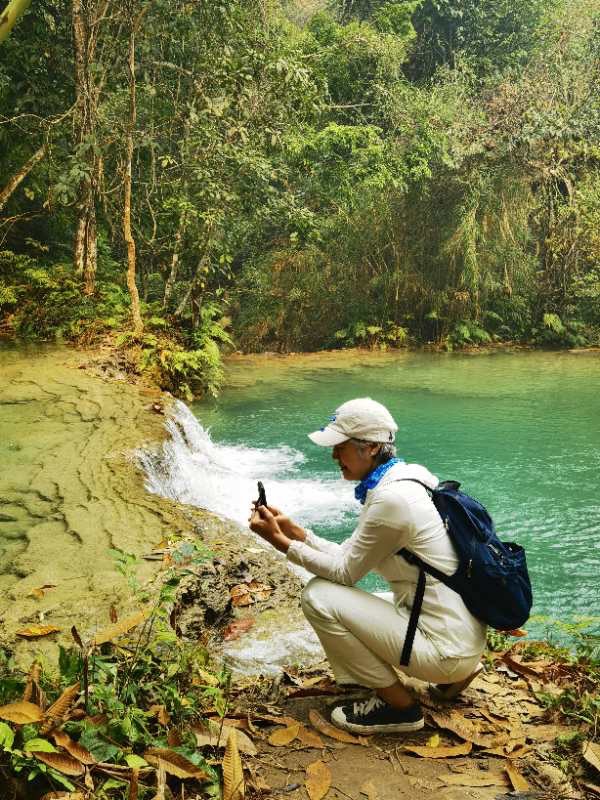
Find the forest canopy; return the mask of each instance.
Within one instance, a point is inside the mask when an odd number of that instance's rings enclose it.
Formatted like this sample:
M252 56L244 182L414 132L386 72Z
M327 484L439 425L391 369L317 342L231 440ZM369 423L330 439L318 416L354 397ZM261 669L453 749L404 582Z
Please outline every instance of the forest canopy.
M46 339L60 337L87 342L110 335L119 346L136 348L138 368L154 368L166 388L218 388L221 350L309 350L357 345L396 346L431 342L444 347L511 341L573 347L600 343L600 0L287 0L233 0L205 3L176 0L38 0L25 11L0 46L0 326L2 335Z

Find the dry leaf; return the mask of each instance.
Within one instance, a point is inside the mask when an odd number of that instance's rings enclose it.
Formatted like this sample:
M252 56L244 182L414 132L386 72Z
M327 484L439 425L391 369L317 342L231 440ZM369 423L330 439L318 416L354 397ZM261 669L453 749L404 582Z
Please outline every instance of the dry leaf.
M600 771L600 744L594 742L586 741L583 745L582 755L586 762L592 766L598 771Z
M495 775L486 772L485 774L472 772L466 772L464 773L454 773L447 775L438 776L441 781L447 785L454 786L476 787L499 786L506 787L506 781L501 775Z
M298 738L303 745L310 747L322 748L325 746L323 741L317 733L303 725L300 725L298 734Z
M198 747L210 746L217 747L226 747L231 734L235 727L234 725L223 722L223 726L219 721L208 720L206 725L193 725L192 729L195 735ZM256 747L250 738L242 730L237 730L237 746L240 751L249 755L256 755L257 751Z
M371 781L367 781L362 785L360 789L360 793L366 795L368 800L378 800L378 795L374 785Z
M592 783L587 782L583 782L582 785L587 789L596 795L600 797L600 786Z
M164 764L160 759L158 763L157 776L157 792L153 800L165 800L166 786L167 788L166 779L166 772Z
M274 589L270 586L257 582L259 581L252 580L247 586L254 598L260 601L265 600L273 593Z
M95 635L92 641L92 646L97 646L109 642L126 633L145 621L149 615L149 611L140 611L123 619L119 622L106 628Z
M223 780L223 800L243 800L245 794L245 790L243 772L243 768L237 744L237 731L233 728L228 739L222 764Z
M476 745L484 747L494 746L495 744L490 736L482 735L479 729L472 721L465 718L459 713L455 711L447 712L442 712L430 711L429 716L438 727L451 731L465 741L469 741Z
M112 603L109 610L109 615L111 623L116 624L118 621L118 613L116 607ZM137 787L136 790L137 792Z
M60 631L61 629L52 625L33 625L15 632L16 635L30 639L43 637Z
M20 701L5 705L0 707L0 718L20 725L30 724L40 722L44 716L42 709L32 703L25 701Z
M281 728L275 731L270 735L268 740L269 744L278 747L288 745L298 736L301 726L300 722L285 728Z
M56 792L50 792L43 795L39 800L84 800L84 795L78 792L58 791Z
M81 763L71 756L63 753L52 753L33 751L32 755L50 767L64 774L71 776L80 776L84 774L84 768Z
M306 769L306 775L305 786L310 800L322 800L329 790L332 780L331 772L328 766L321 760L319 760L308 765Z
M158 722L162 725L166 727L170 723L171 719L170 715L166 709L164 705L154 705L149 708L150 713L157 717Z
M52 730L69 710L77 698L80 691L80 684L79 682L65 689L58 699L47 709L44 716L44 720L40 729L40 734L45 734Z
M29 592L29 596L33 596L37 599L42 599L45 595L49 589L56 588L56 585L50 584L45 584L45 585L33 589Z
M241 584L233 587L230 591L230 596L232 600L232 605L235 607L242 607L250 605L254 603L254 600L246 584Z
M44 710L48 702L46 696L40 686L41 674L41 665L35 660L30 669L22 699L27 702L31 702Z
M312 709L309 713L309 718L312 725L321 733L340 742L356 744L361 744L358 738L347 732L337 728L332 724L326 721L316 710Z
M169 728L167 735L167 742L170 747L178 747L182 745L183 741L181 736L177 728Z
M472 751L472 742L465 742L464 744L453 746L443 746L435 748L431 747L415 746L404 746L404 750L408 751L422 757L431 758L446 758L467 755Z
M223 639L229 641L235 640L250 629L254 625L255 620L252 616L247 618L233 621L223 630Z
M528 792L531 788L527 781L508 760L505 764L505 769L515 792Z
M64 749L72 756L85 765L92 765L96 763L96 759L94 757L87 749L71 738L63 731L54 731L51 735L56 745L60 746Z
M174 751L168 749L150 748L143 753L143 758L154 766L163 765L165 771L169 774L182 779L194 779L202 781L208 779L208 775L202 770L186 758Z

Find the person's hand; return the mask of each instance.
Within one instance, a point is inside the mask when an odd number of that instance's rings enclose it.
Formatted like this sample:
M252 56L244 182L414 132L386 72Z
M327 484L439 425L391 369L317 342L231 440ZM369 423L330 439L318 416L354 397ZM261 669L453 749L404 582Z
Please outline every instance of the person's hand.
M303 528L281 512L280 510L273 506L270 505L266 507L274 517L275 521L283 533L289 538L296 541L304 541L306 537L306 533Z
M290 540L281 529L277 522L275 517L268 507L262 506L252 507L249 522L250 529L259 535L274 547L281 552L286 553L290 544Z

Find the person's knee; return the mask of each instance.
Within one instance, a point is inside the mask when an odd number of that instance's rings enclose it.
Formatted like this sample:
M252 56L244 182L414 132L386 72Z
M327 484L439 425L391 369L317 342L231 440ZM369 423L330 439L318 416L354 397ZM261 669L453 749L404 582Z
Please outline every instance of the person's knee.
M323 578L314 577L307 583L302 592L301 597L301 605L303 610L306 615L310 615L311 612L317 611L322 609L323 600L331 583Z

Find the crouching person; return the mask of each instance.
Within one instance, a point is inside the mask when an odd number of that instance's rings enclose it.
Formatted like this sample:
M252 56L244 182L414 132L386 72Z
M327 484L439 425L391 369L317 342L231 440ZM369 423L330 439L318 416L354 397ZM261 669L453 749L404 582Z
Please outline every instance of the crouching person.
M335 708L331 720L341 728L360 734L408 732L423 728L424 722L420 705L398 679L396 670L432 684L433 693L448 699L457 695L481 670L480 659L485 646L486 627L469 612L459 594L431 576L420 586L418 569L397 553L404 548L447 575L455 572L459 562L442 521L425 487L434 488L439 481L423 466L403 463L396 455L394 443L397 426L387 408L367 397L344 402L326 427L308 436L318 445L330 447L344 479L358 482L354 493L363 506L355 532L341 544L330 542L301 527L271 505L252 508L250 527L295 563L316 575L305 587L302 597L303 612L320 639L338 684L358 684L375 690L369 699ZM355 587L356 582L372 570L387 580L393 592L375 595ZM416 628L408 623L417 590L423 593L422 605Z

